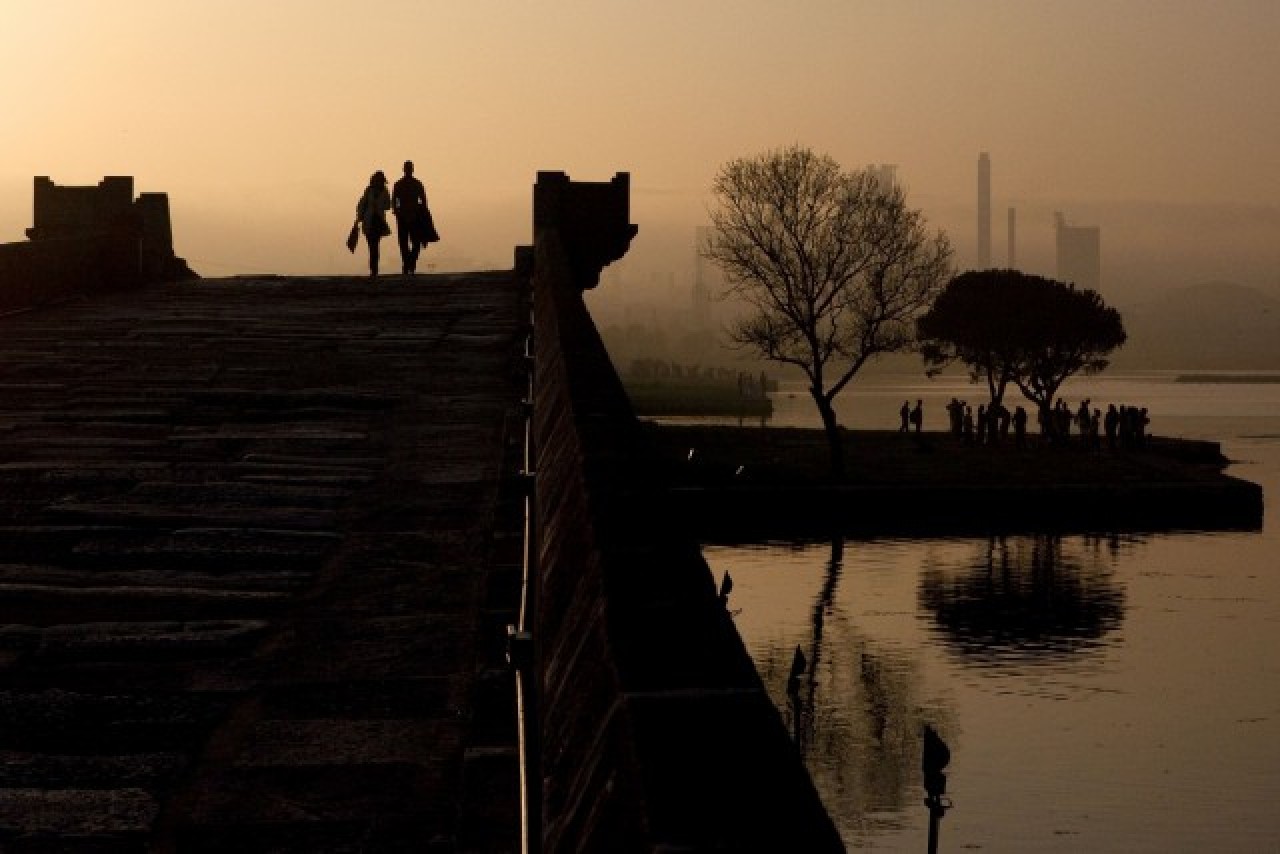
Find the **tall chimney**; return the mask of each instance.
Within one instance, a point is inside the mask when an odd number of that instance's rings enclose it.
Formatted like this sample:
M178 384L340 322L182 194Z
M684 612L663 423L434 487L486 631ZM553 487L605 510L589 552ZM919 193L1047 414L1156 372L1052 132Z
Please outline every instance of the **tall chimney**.
M978 198L977 265L978 269L989 269L991 265L991 212L990 159L987 152L981 152L978 161Z

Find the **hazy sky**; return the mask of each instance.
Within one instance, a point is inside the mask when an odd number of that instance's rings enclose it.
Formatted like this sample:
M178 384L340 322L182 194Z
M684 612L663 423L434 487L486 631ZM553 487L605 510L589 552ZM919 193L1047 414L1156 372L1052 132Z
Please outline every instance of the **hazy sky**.
M1104 285L1160 276L1222 276L1269 288L1280 284L1280 8L1276 0L998 0L795 0L427 0L354 3L342 0L0 0L0 241L19 240L31 220L31 177L44 174L63 184L94 183L106 174L133 174L137 190L169 192L178 251L206 276L240 272L360 272L364 263L341 246L358 196L374 168L396 177L405 158L415 159L445 241L431 250L442 265L507 265L514 245L529 240L530 188L538 169L559 169L586 181L631 171L633 220L641 226L629 267L671 270L692 258L692 227L704 221L708 187L721 162L796 142L830 154L848 167L895 162L912 201L952 235L962 264L974 257L976 155L989 150L993 166L994 256L1004 261L1005 209L1019 206L1019 257L1030 269L1050 264L1051 211L1103 228Z

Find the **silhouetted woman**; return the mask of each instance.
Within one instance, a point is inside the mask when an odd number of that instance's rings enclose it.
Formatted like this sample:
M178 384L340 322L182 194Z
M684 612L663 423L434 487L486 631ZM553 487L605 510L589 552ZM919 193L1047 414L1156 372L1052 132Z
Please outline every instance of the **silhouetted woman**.
M372 175L368 186L358 202L356 213L369 248L370 276L377 276L379 263L379 243L382 237L390 234L390 228L387 222L386 213L391 207L390 195L387 189L387 179L381 169Z

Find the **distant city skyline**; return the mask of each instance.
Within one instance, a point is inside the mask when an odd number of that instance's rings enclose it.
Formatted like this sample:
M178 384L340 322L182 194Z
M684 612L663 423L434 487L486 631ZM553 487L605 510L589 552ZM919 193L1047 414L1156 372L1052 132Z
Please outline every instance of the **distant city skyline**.
M341 245L359 193L374 168L394 174L406 157L419 165L443 240L427 254L428 265L509 266L514 245L529 242L529 192L538 169L557 169L585 181L632 173L632 217L641 229L625 264L637 271L692 271L689 234L706 220L711 180L725 161L797 143L831 155L848 168L888 162L912 204L952 236L960 266L973 266L973 157L987 150L994 166L992 211L1017 207L1019 265L1033 272L1054 272L1054 210L1106 229L1105 288L1123 294L1219 277L1274 289L1280 284L1280 180L1273 165L1280 118L1266 82L1280 79L1280 5L1266 1L1085 0L1065 6L998 0L939 0L889 5L860 0L813 0L795 7L755 0L624 4L572 0L550 7L509 0L424 4L395 0L356 6L327 0L174 4L168 0L15 0L0 5L0 79L7 118L0 126L0 241L19 240L31 222L31 179L45 174L61 185L93 184L108 175L134 175L138 191L169 193L176 249L202 274L352 272L360 265Z
M1102 280L1101 227L1069 223L1064 212L1055 211L1053 215L1054 257L1054 278L1091 290L1102 291ZM981 270L997 266L993 260L992 227L992 162L988 152L982 151L977 158L976 233L975 268ZM1006 248L1007 268L1018 269L1016 245L1017 226L1015 206L1007 208Z

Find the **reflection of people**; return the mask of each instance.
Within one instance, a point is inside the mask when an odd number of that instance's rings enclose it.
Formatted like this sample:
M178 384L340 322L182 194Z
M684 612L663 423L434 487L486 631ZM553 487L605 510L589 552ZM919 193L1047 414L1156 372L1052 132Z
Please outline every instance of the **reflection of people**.
M379 264L379 243L382 237L390 233L385 212L391 208L391 201L386 187L387 181L384 173L380 169L371 176L369 185L365 190L357 205L356 214L368 244L370 276L377 276Z
M406 160L403 166L404 175L395 182L392 193L391 204L397 223L397 236L402 262L402 272L407 275L415 273L417 261L423 246L423 222L428 211L424 185L414 175L414 163Z

